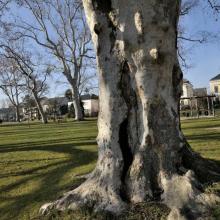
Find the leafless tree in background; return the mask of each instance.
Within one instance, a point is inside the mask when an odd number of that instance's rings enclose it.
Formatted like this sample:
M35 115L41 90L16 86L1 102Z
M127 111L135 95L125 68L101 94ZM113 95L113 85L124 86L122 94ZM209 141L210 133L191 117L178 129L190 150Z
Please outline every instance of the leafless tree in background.
M82 110L80 106L79 95L79 88L82 83L83 77L83 68L85 68L89 59L95 59L91 45L91 36L86 24L85 18L82 9L81 2L70 0L50 0L46 1L32 0L22 0L22 6L32 14L34 22L32 22L22 20L16 26L18 30L17 34L22 37L26 37L35 41L39 45L48 50L59 62L62 67L62 74L64 75L71 87L73 95L73 101L75 112L75 120L82 120L83 118Z
M4 10L7 9L8 4L12 1L10 0L0 0L0 16L1 16Z
M220 11L220 1L218 0L207 0L210 7L214 10L215 10L215 12L219 13Z
M188 33L183 24L181 21L184 20L184 17L190 15L188 14L193 13L193 10L202 10L201 4L202 2L199 0L182 0L181 4L180 15L180 21L178 25L178 38L177 36L178 44L178 51L177 49L178 56L182 69L188 69L192 67L190 62L187 58L187 54L191 52L192 51L194 47L199 46L197 45L202 44L210 42L217 38L217 37L216 33L211 33L205 30L195 30L195 33ZM192 46L187 47L186 48L186 43L190 43L188 44ZM208 9L210 8L206 7L206 11L210 10ZM205 6L206 4L203 1L203 3ZM208 4L209 0L207 0Z
M48 90L48 85L47 87L46 81L48 74L45 70L45 72L38 72L37 70L37 66L39 65L34 64L32 60L31 61L32 56L31 53L27 52L21 45L17 44L16 43L16 48L11 45L0 45L1 49L2 49L1 54L5 58L10 62L10 61L16 64L20 73L24 78L26 89L30 92L34 99L36 103L36 105L40 113L43 124L48 122L46 114L44 113L42 105L40 101L43 94Z
M24 92L24 82L23 78L18 69L17 66L13 60L11 60L5 59L1 57L0 64L0 88L2 91L8 98L11 104L15 107L16 111L16 121L19 122L21 121L20 112L20 106L21 96Z

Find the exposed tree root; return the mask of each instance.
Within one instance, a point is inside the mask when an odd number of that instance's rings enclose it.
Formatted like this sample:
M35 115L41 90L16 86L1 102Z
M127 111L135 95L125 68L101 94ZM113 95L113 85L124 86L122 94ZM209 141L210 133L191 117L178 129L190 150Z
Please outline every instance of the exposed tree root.
M209 219L210 213L210 209L218 203L220 202L220 198L213 194L209 194L201 192L201 184L198 183L194 176L194 172L189 170L183 175L173 175L170 177L168 177L161 172L161 184L164 191L161 197L161 201L171 209L171 211L168 217L169 220L201 219ZM104 187L98 182L91 177L89 177L84 183L74 190L67 193L62 197L58 200L52 203L45 204L40 211L43 215L49 213L53 209L62 210L75 210L88 207L93 209L95 213L101 211L113 213L115 215L119 215L131 205L122 200L120 192L115 189L111 184Z
M91 177L89 178L82 184L76 189L64 194L64 196L52 203L48 203L42 206L39 213L46 214L51 211L49 210L55 209L63 211L67 209L72 210L76 210L85 207L93 208L94 212L100 211L104 211L116 214L122 213L126 209L127 205L126 203L122 201L119 191L116 190L113 185L109 184L104 187L101 187L102 183L98 182L98 181Z

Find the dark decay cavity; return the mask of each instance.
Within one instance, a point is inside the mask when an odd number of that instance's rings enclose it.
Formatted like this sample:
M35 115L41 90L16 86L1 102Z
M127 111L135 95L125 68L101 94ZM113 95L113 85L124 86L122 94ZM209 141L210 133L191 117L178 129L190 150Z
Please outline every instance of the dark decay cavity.
M121 123L119 131L119 142L123 157L124 163L124 165L122 175L122 182L124 182L127 172L133 160L133 156L131 151L131 147L129 145L129 135L128 131L129 121L129 114L132 107L131 99L132 95L132 93L134 93L133 89L131 88L130 71L127 61L122 62L121 73L121 79L120 84L121 94L127 106L127 116L125 120Z
M181 95L180 83L181 83L183 77L182 70L181 72L180 67L175 64L173 67L172 74L172 82L173 90L173 94L176 99L179 99Z
M92 3L93 3L93 7L97 10L101 11L103 13L109 13L111 10L111 0L93 0Z
M128 133L127 129L128 125L128 120L127 118L121 123L119 131L119 138L120 150L121 148L124 164L124 165L122 173L122 177L121 178L123 183L125 180L125 178L128 170L132 162L133 158L133 156L129 145L128 138Z
M95 24L94 27L94 31L98 36L100 34L101 30L101 26L98 22L98 24Z

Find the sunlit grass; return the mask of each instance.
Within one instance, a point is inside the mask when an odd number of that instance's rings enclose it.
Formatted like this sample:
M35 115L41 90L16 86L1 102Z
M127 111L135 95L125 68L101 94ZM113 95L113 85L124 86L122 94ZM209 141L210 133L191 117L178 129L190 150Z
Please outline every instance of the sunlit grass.
M12 219L24 220L33 218L38 215L38 211L41 205L52 200L56 199L66 191L80 184L80 180L75 176L90 172L95 166L97 155L97 148L95 138L97 134L96 120L90 120L81 122L70 122L58 124L52 123L45 125L38 123L32 123L30 126L26 124L6 125L0 125L0 218L5 220ZM182 128L188 140L194 149L205 157L220 161L220 118L211 118L209 119L202 119L186 120L182 122Z
M220 161L220 118L203 118L205 119L200 119L186 120L182 122L182 126L185 136L186 134L187 139L195 151L199 152L203 157Z
M95 120L80 122L71 122L60 124L53 124L43 125L39 123L34 123L29 126L26 124L0 126L0 163L1 167L0 172L0 219L29 219L38 215L39 207L44 203L57 198L65 191L79 184L79 180L74 176L89 172L94 168L97 156L95 137L97 132Z

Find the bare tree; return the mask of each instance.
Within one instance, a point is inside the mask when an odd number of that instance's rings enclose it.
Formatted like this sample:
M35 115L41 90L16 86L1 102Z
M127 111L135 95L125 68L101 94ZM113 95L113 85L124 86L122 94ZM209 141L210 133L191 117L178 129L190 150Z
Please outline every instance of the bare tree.
M92 59L96 58L92 55L91 38L90 33L87 27L83 13L81 2L70 0L50 0L46 1L32 0L22 0L23 6L31 12L35 21L32 23L28 21L21 21L17 27L21 30L16 33L23 37L27 37L35 41L39 45L47 49L59 62L63 69L62 73L65 77L71 86L73 97L73 101L76 114L75 119L78 120L82 120L83 118L82 110L80 106L79 95L79 87L82 82L82 73L88 63L88 59Z
M8 4L13 0L0 0L0 18L2 14L5 9L7 9Z
M184 16L189 14L190 11L194 8L198 6L199 2L198 0L183 0L181 1L180 16Z
M10 45L0 45L2 49L2 56L12 62L16 64L20 73L24 78L26 87L31 93L36 103L38 109L40 113L42 120L43 123L48 123L47 118L45 113L44 113L42 105L40 101L41 96L47 91L48 87L46 83L46 81L48 74L47 72L43 73L36 72L35 67L37 70L37 65L35 65L31 59L31 53L28 53L24 48L19 42L16 42L16 46L15 48L12 44Z
M199 0L182 0L181 2L180 15L180 21L178 25L178 38L177 36L178 44L177 43L178 47L177 53L178 51L178 56L182 69L188 69L192 66L190 62L187 58L187 56L194 48L199 46L199 45L207 43L212 41L217 37L215 33L211 33L205 30L195 30L194 33L188 33L184 26L184 19L190 14L197 10L201 10L202 6L201 2L202 3L205 4ZM186 46L186 42L187 44L189 46Z
M28 93L23 97L23 99L22 100L24 108L24 113L27 118L28 116L28 121L30 120L34 120L34 116L36 116L36 103L32 95ZM38 117L38 113L37 111L37 115Z
M22 76L18 70L17 66L16 66L15 62L9 62L9 60L1 57L0 66L0 88L3 92L8 98L11 104L15 107L16 111L16 121L19 122L20 122L21 119L20 114L20 100L21 96L24 91L24 82Z
M77 188L67 193L60 199L43 207L42 211L56 208L61 210L72 209L85 205L90 206L95 210L105 210L118 214L127 208L129 204L133 204L148 201L161 201L171 208L171 212L168 218L173 220L178 219L203 219L206 212L219 198L213 195L208 196L201 191L201 185L197 180L202 182L212 179L220 179L220 167L202 158L194 153L186 141L180 127L179 110L179 99L181 94L182 80L182 74L177 57L177 27L180 8L179 1L175 0L163 1L154 0L148 1L144 0L104 1L83 0L86 15L96 50L99 73L100 93L99 91L100 107L98 126L99 131L97 139L99 154L96 167L85 182Z
M215 12L219 13L220 11L220 1L218 0L207 0L209 5Z

